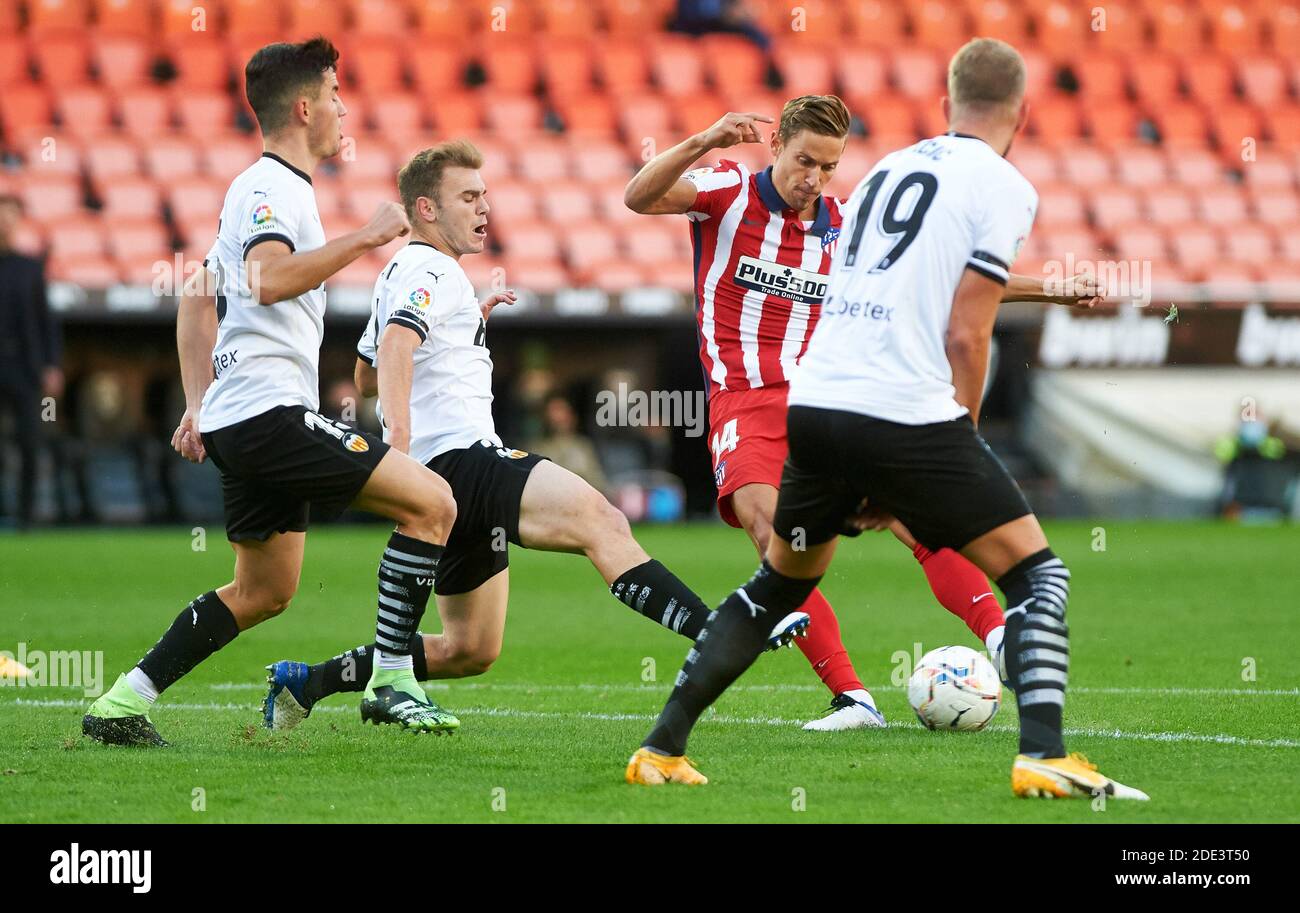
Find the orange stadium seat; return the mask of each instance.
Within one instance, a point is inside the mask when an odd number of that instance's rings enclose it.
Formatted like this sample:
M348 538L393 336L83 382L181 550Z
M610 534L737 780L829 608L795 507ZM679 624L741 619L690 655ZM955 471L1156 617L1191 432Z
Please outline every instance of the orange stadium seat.
M1287 96L1287 80L1286 71L1276 59L1260 56L1252 56L1236 59L1237 78L1242 88L1243 97L1249 102L1264 107L1278 103Z
M1026 94L1031 103L1053 91L1055 83L1057 66L1053 58L1041 50L1026 46L1021 48L1021 55L1026 67Z
M1136 189L1119 184L1091 189L1089 196L1089 207L1093 222L1099 229L1108 230L1129 223L1140 221L1141 217L1139 195Z
M1197 215L1204 223L1223 225L1243 222L1248 216L1245 194L1240 188L1229 184L1221 185L1199 188L1195 195L1197 206Z
M421 133L428 129L428 122L426 118L426 106L419 96L409 93L385 93L366 97L366 106L369 111L376 130L387 136L408 136Z
M924 137L934 136L947 132L948 126L940 102L936 100L916 104L915 108L918 125L919 136Z
M1079 103L1074 97L1057 94L1040 100L1030 108L1029 125L1031 133L1041 143L1054 146L1073 143L1081 137L1083 121Z
M1111 182L1114 178L1111 156L1097 148L1081 145L1063 148L1060 152L1060 159L1062 175L1065 180L1079 186L1089 187Z
M730 91L761 86L766 70L766 59L760 50L751 42L741 37L732 35L711 35L701 39L705 72L715 89Z
M169 56L177 72L178 85L183 89L224 90L231 73L229 51L223 43L212 42L170 47ZM238 62L238 69L241 74L248 60L243 59ZM240 80L242 94L242 74Z
M586 274L587 279L591 278L592 267L609 263L619 258L620 254L616 235L605 226L578 223L565 226L559 229L561 237L561 247L564 258L572 269L580 275Z
M562 38L586 37L592 34L595 29L597 11L590 0L538 0L539 24L549 39Z
M1038 187L1039 202L1035 224L1044 227L1069 227L1087 223L1087 215L1082 192L1071 184L1055 184Z
M43 82L54 89L80 86L90 81L90 46L82 34L56 34L31 42L31 58L35 62Z
M53 108L48 92L44 87L34 84L19 84L5 89L0 95L0 117L6 132L11 133L16 130L44 125L51 123Z
M1179 0L1152 0L1149 4L1153 43L1156 48L1181 53L1197 52L1205 46L1206 22L1200 10L1195 6Z
M196 45L214 42L221 32L215 5L197 3L192 0L158 0L157 6L160 14L160 31L166 39L187 45Z
M572 173L577 177L585 181L597 183L618 180L628 181L633 173L625 153L617 144L611 142L605 143L583 141L572 145L570 153L573 162Z
M776 0L768 6L774 14L772 34L791 38L797 41L813 44L833 43L841 39L844 32L844 18L841 0L801 0L797 3L790 3L785 0Z
M919 99L937 99L943 92L944 76L943 72L944 62L933 52L923 49L905 48L896 52L892 57L890 70L894 84L902 94Z
M168 182L163 196L176 224L197 225L207 221L209 230L216 231L217 215L225 202L226 185L212 178L198 177L183 177ZM317 207L320 207L321 191L316 187Z
M534 47L531 42L504 37L496 33L485 33L478 56L488 76L487 89L493 93L532 93L538 81L538 67Z
M1223 246L1228 258L1236 263L1256 265L1265 265L1278 259L1274 236L1268 227L1256 222L1244 222L1233 226L1224 226L1222 233Z
M186 254L187 259L202 259L210 249L215 239L218 226L218 218L211 215L182 221L174 217L173 221Z
M1244 56L1258 53L1263 46L1262 18L1257 14L1256 10L1247 8L1246 4L1228 3L1216 10L1209 11L1210 26L1213 46L1218 50L1227 54Z
M1258 111L1253 106L1237 103L1227 103L1215 107L1211 121L1213 133L1220 148L1226 156L1240 160L1243 141L1249 139L1258 143L1262 135L1262 119Z
M996 38L1007 42L1018 48L1028 45L1028 18L1022 10L1004 0L979 0L968 4L974 35Z
M743 110L763 110L764 106L754 107L750 105L728 105L721 98L710 93L703 93L674 100L671 106L672 116L672 129L684 137L703 130L715 122L728 108ZM767 112L775 119L779 113L779 109L775 110L767 105Z
M609 32L616 36L636 38L662 30L668 18L665 6L658 0L601 0L604 21Z
M157 259L169 257L172 249L169 231L161 221L141 219L133 222L116 222L108 234L107 241L110 255L120 262L149 258Z
M1212 228L1193 223L1171 231L1170 245L1174 258L1188 275L1199 281L1220 265L1223 258L1219 233Z
M200 172L200 159L198 147L185 137L165 136L153 139L143 145L143 156L147 172L156 179L164 182L187 178Z
M28 27L30 34L43 40L50 34L60 32L81 33L89 23L89 9L85 0L28 0L27 5Z
M45 234L51 257L67 260L78 258L96 258L104 256L107 248L104 226L98 219L82 214L76 218L63 220L49 225Z
M1126 59L1119 55L1101 52L1090 55L1073 68L1079 84L1080 93L1084 102L1088 104L1113 100L1124 97L1127 90L1128 66Z
M648 265L660 264L678 257L683 253L682 248L686 234L681 225L674 225L671 220L656 219L648 221L643 225L625 227L620 233L622 246L629 260L633 262Z
M345 4L336 0L287 0L287 33L283 38L297 41L318 34L329 36L342 36L348 32Z
M910 100L893 94L873 97L869 102L858 103L856 99L850 107L867 126L872 140L895 142L904 138L904 142L914 141L917 131L914 103Z
M877 94L889 91L889 59L884 51L865 45L849 45L838 49L830 58L842 97L869 98Z
M537 193L532 183L505 179L491 183L488 187L487 199L491 209L489 216L489 231L496 235L502 222L526 224L540 220L541 214Z
M619 98L616 107L617 116L625 136L632 139L647 135L665 133L668 129L672 112L667 101L659 95L645 93Z
M1216 183L1223 178L1223 170L1218 157L1207 149L1186 148L1169 151L1168 160L1172 176L1175 181L1189 187L1201 186Z
M121 272L117 265L105 257L97 258L81 258L70 260L52 258L47 269L48 276L53 279L92 288L105 288L121 282Z
M1012 145L1008 158L1025 177L1035 186L1046 184L1059 180L1060 174L1057 156L1049 147L1021 138Z
M1165 183L1168 179L1166 159L1158 149L1149 145L1112 146L1116 175L1120 182L1135 187L1147 187Z
M1264 113L1267 135L1274 143L1291 148L1300 148L1300 105L1293 103L1285 103L1268 108Z
M236 176L255 162L261 152L261 144L254 135L229 132L224 134L216 134L206 139L202 146L206 173L214 179L227 184Z
M460 90L464 85L465 60L463 52L459 47L438 45L430 48L419 47L419 53L409 54L408 61L415 90L426 99L442 93Z
M1123 98L1115 97L1107 101L1085 102L1082 107L1084 119L1093 142L1109 148L1117 145L1124 145L1136 141L1139 117L1137 109L1129 102Z
M1292 0L1282 0L1282 2L1264 4L1270 46L1278 55L1294 54L1296 46L1300 46L1300 4Z
M703 52L699 46L690 39L674 36L661 36L654 41L651 53L651 68L660 91L669 96L678 97L696 95L704 90Z
M1071 5L1078 15L1084 19L1084 28L1091 32L1098 47L1114 51L1129 52L1140 51L1148 46L1147 30L1148 26L1146 15L1138 3L1109 3L1088 7L1081 5Z
M476 32L480 26L479 11L475 5L466 3L462 0L414 0L413 4L417 31L422 36L462 40L466 34Z
M570 180L548 183L540 192L542 214L551 222L561 224L574 221L593 222L597 217L594 201L588 183L578 180Z
M98 187L104 182L124 177L138 177L143 174L141 150L136 141L118 134L108 134L88 139L85 149L86 170L93 186Z
M117 111L124 130L141 139L149 138L170 130L172 118L172 98L166 90L153 87L141 87L123 92L117 97Z
M529 37L534 35L539 24L535 0L478 0L484 7L485 32L491 34Z
M1291 190L1296 188L1296 174L1294 166L1278 151L1270 149L1260 150L1255 160L1242 162L1240 166L1246 186L1253 192L1257 190L1262 192L1275 189Z
M351 31L362 36L383 36L391 38L403 37L408 34L411 23L407 6L402 0L350 0L347 4L350 8Z
M566 99L557 103L557 111L564 124L566 133L571 136L589 137L597 139L614 139L617 128L617 116L615 103L609 96L602 94L591 94L585 96Z
M121 178L106 182L96 188L96 192L100 200L105 217L117 218L129 216L139 218L153 218L160 217L162 196L159 186L153 179L143 178Z
M286 25L286 12L284 0L224 0L226 31L227 35L241 39L251 38L270 41L277 40L284 32Z
M1143 54L1140 59L1127 59L1130 67L1129 82L1139 100L1154 108L1170 103L1179 97L1180 64L1178 58L1170 54L1152 52Z
M543 107L537 98L528 94L508 95L489 91L483 105L485 120L488 127L503 134L536 132L543 127Z
M1168 258L1168 250L1165 237L1161 230L1148 224L1136 223L1131 225L1119 227L1110 232L1111 246L1117 257L1124 259L1162 261Z
M539 69L546 86L548 96L553 100L566 99L589 94L593 89L593 58L588 40L550 40L540 46L538 56Z
M845 4L844 21L847 32L855 41L878 47L895 47L905 39L906 24L901 5L891 0L850 0Z
M68 88L56 93L57 109L63 129L72 134L83 137L104 132L110 125L111 117L110 97L101 89L91 86Z
M1183 57L1182 77L1191 98L1206 106L1219 105L1231 99L1234 94L1235 69L1232 62L1228 58L1209 54L1196 54Z
M368 34L348 42L340 60L341 75L350 83L359 87L367 93L389 93L401 91L404 83L404 61L408 55L406 48L394 41L391 37Z
M511 217L508 234L501 235L506 256L512 260L532 260L551 262L558 260L560 255L556 233L553 226L544 222L524 222Z
M645 217L628 209L624 202L625 180L603 182L593 190L597 210L604 223L612 227L621 225L640 224Z
M316 200L318 212L323 222L327 223L341 216L345 212L340 187L341 181L335 177L322 172L313 176L313 189Z
M920 0L908 4L912 27L913 42L927 48L943 49L949 52L963 43L972 32L964 8L956 3L943 0Z
M783 42L776 45L774 56L775 65L781 74L788 94L795 96L802 94L828 94L834 91L833 55L826 53L824 49L793 43Z
M92 42L91 53L95 70L101 83L113 89L132 88L149 81L153 55L153 51L143 38L127 35L101 36Z
M539 185L564 179L569 176L569 167L570 155L566 145L560 140L530 144L518 150L516 157L519 176L522 180L533 182Z
M215 131L223 132L234 127L234 105L228 93L209 90L176 88L171 92L170 103L182 130L197 139L205 140Z
M1194 220L1194 209L1191 191L1186 187L1175 183L1162 186L1150 186L1142 193L1146 218L1154 224L1176 227L1190 223Z
M12 85L29 81L27 44L21 36L0 34L0 89L6 89Z
M1172 102L1152 112L1152 118L1160 134L1162 144L1166 146L1184 146L1203 147L1208 140L1208 120L1205 112L1199 105L1188 102Z
M39 128L11 134L8 144L9 149L20 154L26 170L35 173L63 175L76 178L82 173L84 155L81 143L77 137L68 134L52 135L48 129Z
M447 92L436 97L433 103L433 121L436 128L442 135L454 135L478 131L482 127L483 119L482 101L477 94L470 92L457 93Z
M1069 49L1081 47L1084 40L1091 36L1089 8L1059 0L1052 0L1052 2L1036 3L1028 15L1033 23L1035 36L1039 45L1046 48Z
M14 188L23 201L26 216L35 222L47 225L64 218L82 214L83 196L80 179L64 175L43 175L34 173L25 176Z
M1300 221L1300 193L1288 187L1251 188L1250 195L1251 209L1257 219L1265 223L1277 226Z
M391 180L343 181L340 186L342 200L346 211L359 218L368 218L381 203L398 200L398 195L395 181Z
M649 85L649 68L645 50L639 41L626 38L595 42L593 49L596 70L602 85L609 94L618 97L631 93L648 91Z
M352 181L368 182L373 181L381 181L394 182L398 166L393 151L382 136L367 135L361 138L354 138L355 143L348 155L335 160L340 179L345 183Z
M154 33L156 28L153 13L153 3L149 0L94 0L94 17L96 26L99 32L106 35L127 35L143 38Z

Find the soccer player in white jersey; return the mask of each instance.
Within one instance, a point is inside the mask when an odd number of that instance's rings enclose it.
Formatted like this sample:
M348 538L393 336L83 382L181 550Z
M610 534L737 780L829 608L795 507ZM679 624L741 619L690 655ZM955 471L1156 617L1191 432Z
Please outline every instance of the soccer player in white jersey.
M852 194L821 317L789 392L788 451L769 547L756 575L727 598L711 618L656 725L628 764L625 777L632 783L708 782L684 757L688 735L702 712L751 664L761 644L766 619L801 604L826 572L847 519L868 512L878 521L897 517L926 548L953 548L997 582L1007 602L1004 657L1020 713L1020 751L1012 765L1012 789L1019 796L1093 796L1145 799L1146 794L1105 777L1079 756L1067 755L1061 732L1068 663L1068 631L1065 620L1070 574L1053 552L1019 488L976 431L991 334L1009 269L1032 226L1038 201L1034 188L1004 157L1027 116L1024 62L1011 46L992 39L976 39L959 50L950 63L944 110L951 131L883 157Z
M505 446L496 432L491 411L492 360L486 342L487 314L498 303L513 301L513 293L497 293L481 305L458 259L483 252L490 210L481 174L482 156L471 143L457 139L417 153L398 174L398 187L412 227L412 239L383 269L375 285L371 317L359 342L355 381L364 394L378 393L385 440L395 449L410 454L450 483L458 508L434 589L443 633L410 638L417 678L440 679L477 675L489 669L501 650L508 597L508 542L528 548L586 555L614 596L639 613L694 640L710 613L701 599L635 541L624 515L582 478L543 457ZM372 662L373 648L362 646L314 666L288 660L272 664L264 716L267 727L284 731L302 721L316 701L332 693L357 690ZM789 641L809 620L796 606L768 631L769 649Z
M320 37L297 44L271 44L254 53L246 68L247 96L264 136L264 155L232 181L202 280L188 285L178 313L178 346L188 407L173 437L174 448L197 463L210 456L221 475L227 534L235 554L234 581L193 599L145 656L90 707L82 722L85 735L109 744L165 745L148 716L158 695L243 631L284 611L298 587L309 517L328 518L353 505L398 522L379 565L378 661L367 689L367 703L378 707L415 704L403 716L405 726L427 732L456 723L428 701L415 679L406 646L426 607L440 555L456 513L450 486L431 471L378 438L318 415L318 356L322 338L326 280L365 253L409 232L409 221L397 203L383 204L364 228L327 242L312 192L311 175L321 161L339 152L345 108L338 94L337 50Z

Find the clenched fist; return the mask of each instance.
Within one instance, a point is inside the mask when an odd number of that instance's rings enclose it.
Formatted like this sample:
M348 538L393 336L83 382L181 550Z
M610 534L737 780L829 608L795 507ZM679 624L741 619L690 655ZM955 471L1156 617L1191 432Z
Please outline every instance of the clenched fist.
M396 202L386 202L381 204L367 224L365 230L370 238L373 247L381 247L396 238L408 235L411 227L404 208Z

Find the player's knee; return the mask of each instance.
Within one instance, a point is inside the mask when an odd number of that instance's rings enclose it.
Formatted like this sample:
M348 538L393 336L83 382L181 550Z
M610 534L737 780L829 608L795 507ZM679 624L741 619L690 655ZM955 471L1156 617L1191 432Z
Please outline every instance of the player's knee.
M598 538L603 541L618 541L632 537L631 528L626 515L593 488L587 495L586 515L587 519L583 527L592 534L592 538Z
M442 479L435 476L433 481L429 483L398 520L401 525L421 538L445 541L455 521L457 512L456 503L449 486Z
M480 643L462 646L453 653L452 661L454 666L462 677L471 677L486 673L492 666L500 654L500 646L486 643Z
M286 582L258 586L247 594L247 604L253 616L260 622L276 617L288 608L296 592L296 583Z

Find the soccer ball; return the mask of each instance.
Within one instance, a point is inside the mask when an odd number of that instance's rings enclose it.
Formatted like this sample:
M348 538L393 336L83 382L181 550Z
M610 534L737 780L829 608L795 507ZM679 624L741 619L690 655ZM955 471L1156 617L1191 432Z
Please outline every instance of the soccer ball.
M907 688L909 701L919 720L929 729L981 730L997 713L1001 696L1001 683L996 669L983 654L964 646L947 646L930 651L921 658L909 680Z

